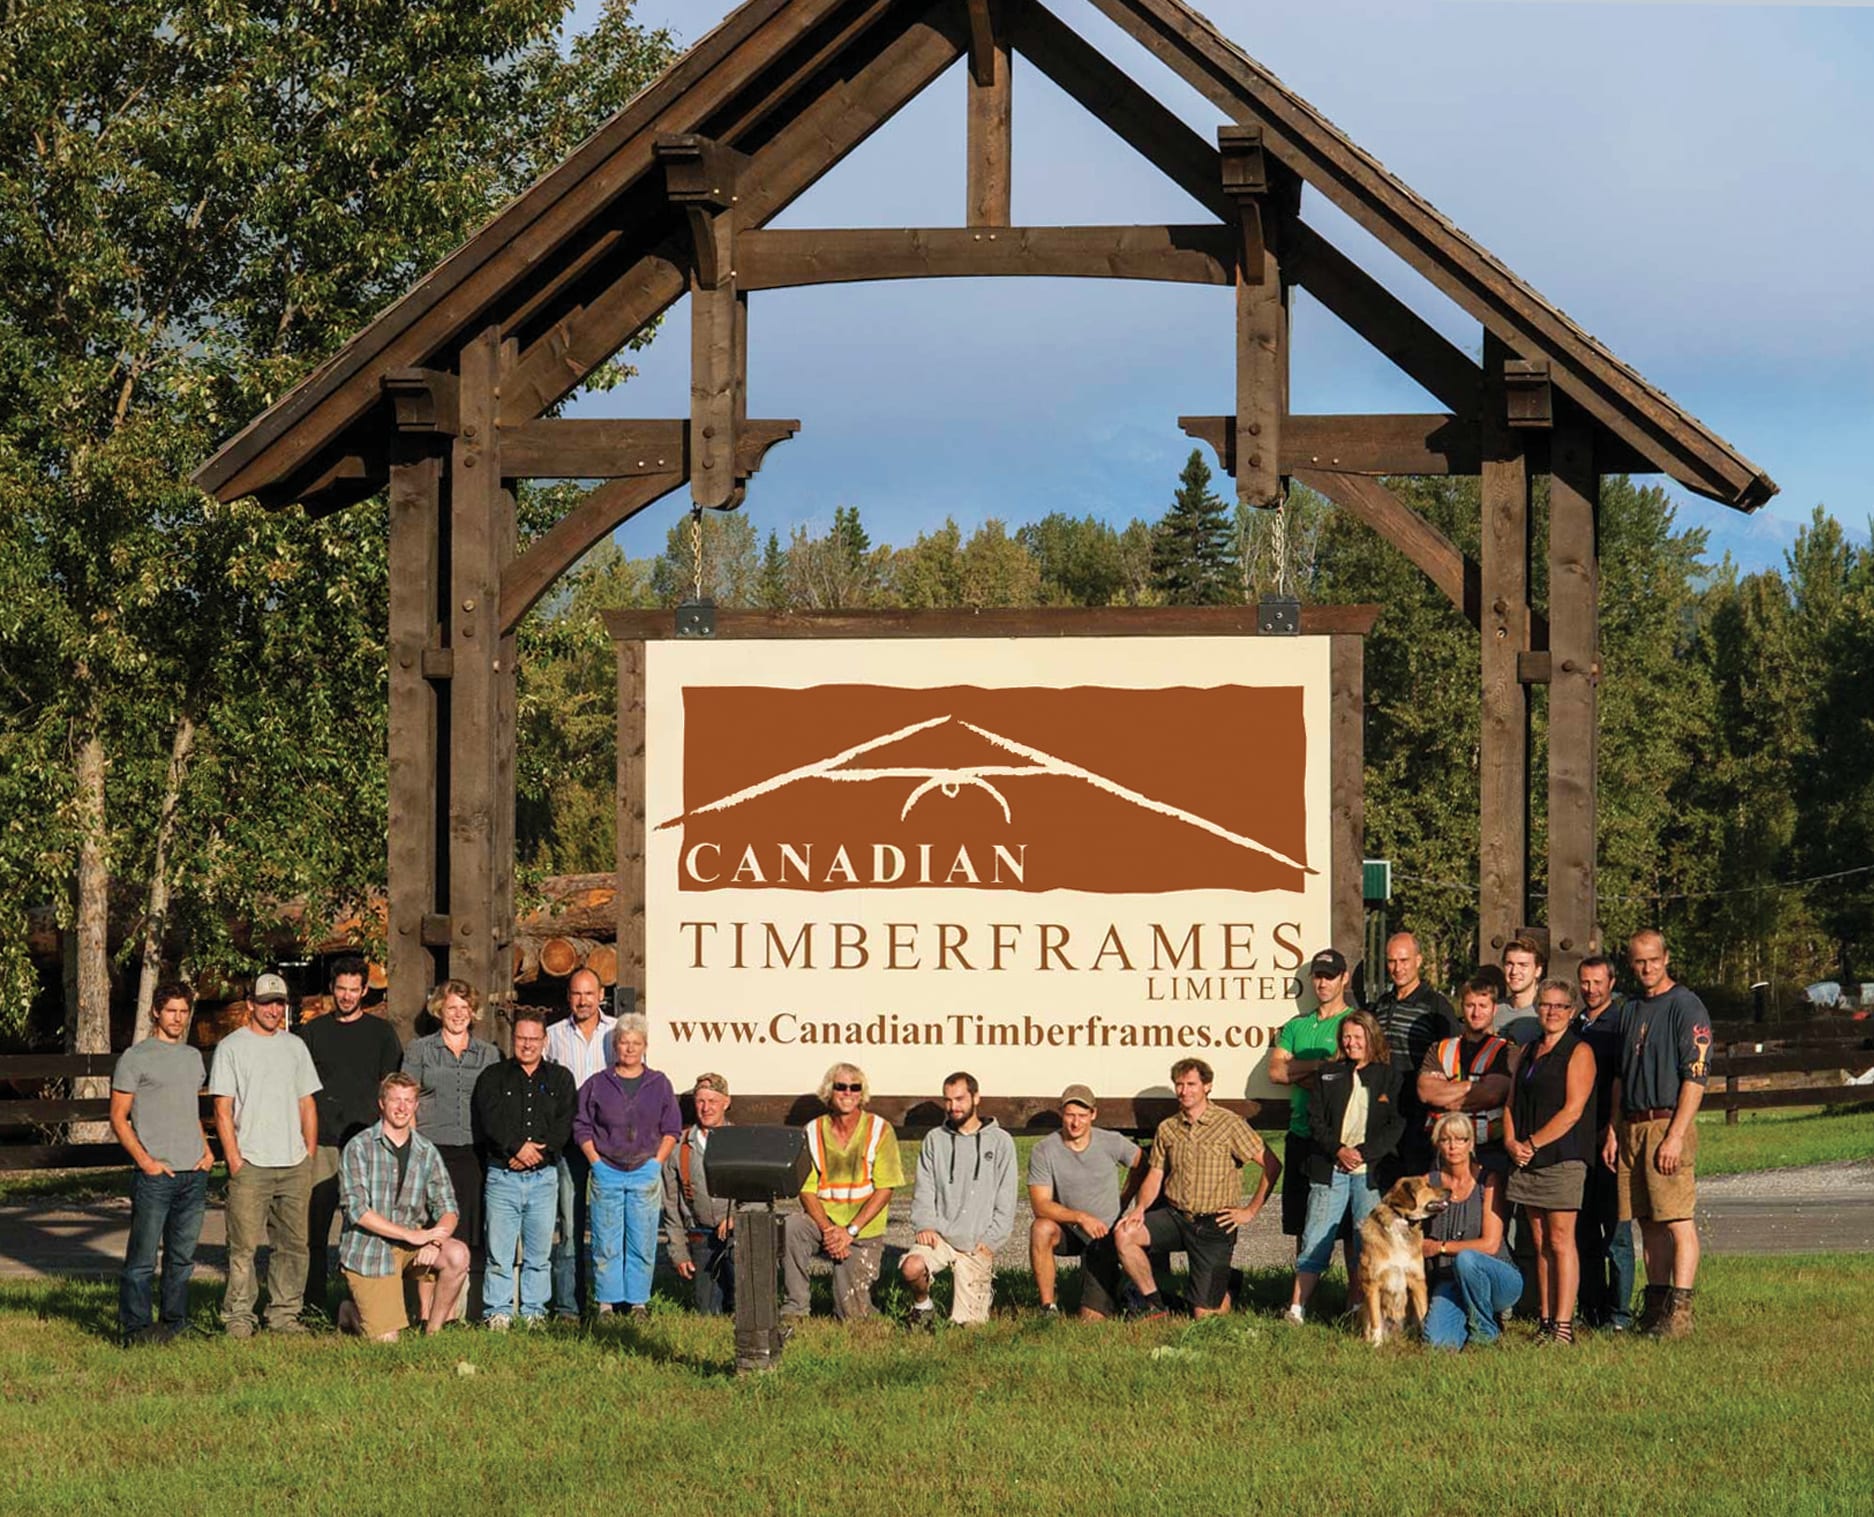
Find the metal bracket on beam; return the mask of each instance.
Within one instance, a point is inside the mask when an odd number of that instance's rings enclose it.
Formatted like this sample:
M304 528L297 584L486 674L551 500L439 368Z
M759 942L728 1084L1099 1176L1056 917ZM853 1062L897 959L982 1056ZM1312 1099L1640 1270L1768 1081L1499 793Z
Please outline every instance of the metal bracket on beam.
M1243 281L1256 286L1264 281L1264 255L1271 228L1265 226L1263 214L1271 183L1262 142L1262 129L1256 126L1226 125L1218 129L1223 194L1237 209L1240 231L1239 265Z
M405 368L390 372L383 377L382 388L392 403L396 428L403 433L455 436L459 429L459 389L457 376L445 372L420 368Z
M1503 366L1503 384L1506 398L1507 422L1511 428L1547 430L1553 427L1554 406L1549 364L1547 360L1507 359Z

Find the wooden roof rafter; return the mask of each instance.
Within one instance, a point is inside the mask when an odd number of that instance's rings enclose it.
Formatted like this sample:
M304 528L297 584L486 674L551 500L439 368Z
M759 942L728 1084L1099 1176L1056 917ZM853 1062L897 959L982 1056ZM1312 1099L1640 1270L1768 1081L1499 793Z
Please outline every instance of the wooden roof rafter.
M747 162L738 216L747 290L839 279L1013 273L1233 281L1237 207L1223 189L1220 152L1037 0L748 0L558 167L535 184L320 369L228 443L198 473L196 482L226 499L251 493L274 505L321 491L326 509L363 496L381 483L387 453L370 418L384 411L384 380L402 368L448 365L464 334L491 320L519 344L519 358L502 383L497 422L522 426L551 408L688 289L695 244L665 192L653 148L675 133L706 137ZM1747 511L1775 492L1767 476L1615 358L1179 0L1094 0L1100 10L1238 124L1258 130L1282 219L1283 277L1306 289L1460 418L1475 415L1484 395L1480 366L1293 214L1302 182L1326 195L1592 418L1606 460L1667 472L1691 489ZM1012 228L981 243L972 229L830 232L811 248L807 234L758 230L960 58L971 59L973 84L998 79L995 48L1017 52L1219 218L1214 228Z

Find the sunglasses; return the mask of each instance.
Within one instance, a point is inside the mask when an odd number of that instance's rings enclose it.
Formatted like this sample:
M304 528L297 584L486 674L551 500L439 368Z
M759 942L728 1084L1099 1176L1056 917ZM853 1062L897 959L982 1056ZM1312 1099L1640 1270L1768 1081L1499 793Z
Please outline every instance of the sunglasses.
M853 1083L832 1082L831 1089L836 1092L863 1093L863 1084Z

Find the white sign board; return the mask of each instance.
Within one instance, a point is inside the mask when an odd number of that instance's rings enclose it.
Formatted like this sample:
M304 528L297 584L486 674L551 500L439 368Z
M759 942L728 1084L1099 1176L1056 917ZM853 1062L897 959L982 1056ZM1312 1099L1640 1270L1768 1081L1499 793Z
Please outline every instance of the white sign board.
M656 1059L680 1084L709 1068L742 1093L811 1092L834 1061L857 1063L879 1094L934 1095L944 1074L968 1068L992 1095L1047 1095L1074 1081L1116 1098L1165 1090L1171 1061L1192 1054L1215 1067L1219 1097L1273 1095L1263 1071L1274 1031L1296 1011L1307 957L1330 942L1330 667L1328 638L1119 638L654 642L645 646L646 996Z

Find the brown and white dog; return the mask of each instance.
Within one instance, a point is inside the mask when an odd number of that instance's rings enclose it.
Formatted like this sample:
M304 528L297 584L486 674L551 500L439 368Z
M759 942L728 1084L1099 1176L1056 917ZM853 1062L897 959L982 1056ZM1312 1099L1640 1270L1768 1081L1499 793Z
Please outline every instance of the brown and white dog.
M1410 1313L1422 1328L1427 1308L1427 1286L1420 1224L1449 1204L1449 1192L1420 1176L1400 1179L1360 1225L1361 1251L1360 1272L1363 1297L1363 1324L1367 1342L1377 1345L1401 1331Z

